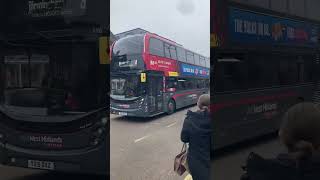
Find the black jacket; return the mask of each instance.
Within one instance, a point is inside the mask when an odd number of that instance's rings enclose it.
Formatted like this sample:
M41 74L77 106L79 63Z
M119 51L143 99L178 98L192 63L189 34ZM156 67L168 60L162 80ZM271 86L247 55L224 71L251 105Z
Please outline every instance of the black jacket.
M247 164L247 172L244 179L249 180L320 180L320 154L316 154L304 160L298 162L288 154L280 154L277 158L273 159L265 159L258 155L253 153L252 152L248 159Z
M210 156L211 134L212 131L211 126L211 122L209 113L207 111L203 112L196 112L188 111L187 116L184 121L183 127L181 133L181 138L182 142L189 143L188 155L187 156L190 172L194 180L209 180L210 170Z

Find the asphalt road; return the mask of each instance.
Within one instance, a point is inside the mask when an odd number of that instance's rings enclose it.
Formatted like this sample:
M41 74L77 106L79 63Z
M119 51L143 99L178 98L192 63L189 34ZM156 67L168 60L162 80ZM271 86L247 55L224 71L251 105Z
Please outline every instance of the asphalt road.
M275 157L278 153L286 151L285 149L280 143L275 134L267 137L260 138L256 140L238 145L235 147L228 148L223 151L220 151L214 158L211 168L212 176L211 180L239 180L243 172L241 168L245 163L246 159L250 152L254 152L266 158L271 158Z
M196 107L190 107L179 111L171 115L163 115L152 118L145 119L139 118L128 118L112 115L111 116L111 158L111 180L181 180L185 178L175 174L173 170L173 158L180 152L182 145L180 138L180 134L187 109L196 110Z
M185 178L176 175L173 171L173 159L180 150L181 144L179 137L185 115L188 109L194 110L197 108L193 107L182 110L171 115L164 115L149 119L129 118L111 115L111 180L180 180ZM265 137L259 138L253 141L243 143L221 150L214 155L214 159L212 163L212 180L239 180L243 172L241 168L250 152L255 152L267 158L274 157L280 152L285 151L284 147L279 143L276 135L271 135Z
M0 166L0 180L71 180L75 179L76 180L106 180L106 178L105 177L101 177L88 175L79 175L60 173L54 173L45 171L28 169L12 167Z

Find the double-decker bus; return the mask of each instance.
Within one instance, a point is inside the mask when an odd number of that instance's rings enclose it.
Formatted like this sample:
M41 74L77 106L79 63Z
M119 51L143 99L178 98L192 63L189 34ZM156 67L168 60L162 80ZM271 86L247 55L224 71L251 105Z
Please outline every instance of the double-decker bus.
M211 80L212 85L211 94L213 120L212 149L217 149L274 132L278 130L284 112L291 106L299 102L306 101L319 102L319 78L318 74L319 68L319 27L316 22L296 17L283 16L279 13L260 8L256 8L228 1L217 1L212 2L211 11L212 15L211 22L211 55L212 59Z
M108 176L109 172L109 161L108 86L109 78L108 48L109 2L104 0L89 1L81 0L12 0L0 2L8 22L1 27L2 36L0 42L0 129L0 163L4 165L47 170L101 175Z
M114 42L111 48L111 93L110 97L111 107L110 111L115 114L127 116L133 116L148 117L157 115L161 113L173 113L176 109L191 105L196 103L198 98L201 94L208 93L209 89L209 58L207 58L184 48L180 45L172 41L155 34L139 29L135 29L118 35L118 40Z

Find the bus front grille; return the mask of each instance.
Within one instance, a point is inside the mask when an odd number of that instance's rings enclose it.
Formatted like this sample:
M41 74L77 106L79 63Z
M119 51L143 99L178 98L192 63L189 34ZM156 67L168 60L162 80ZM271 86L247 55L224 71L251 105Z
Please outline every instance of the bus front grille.
M72 133L81 130L83 126L84 127L87 128L95 124L99 119L96 114L90 115L80 119L75 120L68 122L35 122L23 121L10 118L2 113L0 111L0 124L1 124L11 129L18 131L26 132L31 133L44 133L48 134L63 133Z

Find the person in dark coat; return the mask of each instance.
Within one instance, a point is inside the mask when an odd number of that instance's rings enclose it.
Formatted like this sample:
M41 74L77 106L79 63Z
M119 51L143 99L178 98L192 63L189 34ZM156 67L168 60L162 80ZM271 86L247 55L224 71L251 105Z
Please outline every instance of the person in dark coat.
M284 116L282 125L279 132L280 141L287 147L287 152L279 154L276 158L270 159L265 159L255 153L251 153L247 161L246 170L246 174L240 179L255 180L319 180L320 178L320 110L318 106L312 103L300 103L290 108Z
M189 167L190 173L193 179L194 180L209 180L210 176L210 159L211 131L211 124L209 108L210 102L210 96L206 94L201 96L200 96L197 104L199 108L197 112L188 111L183 126L181 133L181 140L185 143L189 143L187 158L187 162Z

